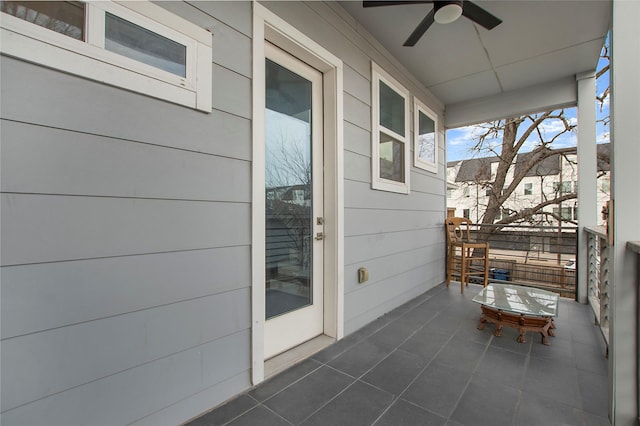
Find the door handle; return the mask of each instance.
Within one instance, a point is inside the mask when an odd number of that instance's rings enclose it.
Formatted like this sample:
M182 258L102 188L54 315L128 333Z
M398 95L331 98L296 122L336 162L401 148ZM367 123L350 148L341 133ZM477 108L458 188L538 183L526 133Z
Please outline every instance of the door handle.
M320 232L316 233L315 239L318 240L322 240L326 237L325 236L323 232Z

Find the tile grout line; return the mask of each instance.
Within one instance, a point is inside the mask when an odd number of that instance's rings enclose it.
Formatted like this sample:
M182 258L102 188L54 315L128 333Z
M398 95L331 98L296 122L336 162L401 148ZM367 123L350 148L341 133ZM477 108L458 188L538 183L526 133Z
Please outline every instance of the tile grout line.
M446 341L424 366L407 385L391 402L387 408L380 414L372 424L373 425L379 421L389 410L397 401L401 399L404 394L425 370L431 365L433 361L442 351L450 342L453 338L455 334L462 325L461 323L456 329L456 331L450 335ZM443 309L426 322L424 326L419 329L420 331L441 312L445 310ZM431 413L431 411L409 401L406 401L413 405L418 407ZM445 308L452 304L448 303L445 307ZM448 421L448 417L444 420ZM439 414L435 413L434 414L439 416ZM404 342L400 343L403 344Z
M385 360L398 349L402 345L421 330L441 312L438 312L438 314L434 314L423 326L418 328L395 346L393 350L364 372L359 376L353 376L328 364L324 364L325 366L355 379L354 381L338 393L300 422L300 425L310 418L332 402L358 382L371 386L386 393L393 394L383 389L381 389L366 382L361 380L363 377ZM432 296L413 307L403 314L395 318L375 332L359 341L358 344L374 335L409 313L433 297ZM382 415L396 402L397 398L394 398L385 410L384 410ZM378 420L380 416L374 420L374 424ZM332 361L339 357L334 357L331 361ZM452 335L446 343L453 337Z

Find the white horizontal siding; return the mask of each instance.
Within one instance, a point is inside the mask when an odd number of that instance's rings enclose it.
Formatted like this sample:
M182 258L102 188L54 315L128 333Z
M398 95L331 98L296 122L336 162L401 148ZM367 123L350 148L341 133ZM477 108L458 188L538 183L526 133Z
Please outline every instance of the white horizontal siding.
M359 127L370 131L371 127L371 113L370 106L359 99L352 96L345 92L344 99L345 121Z
M442 213L444 211L445 203L443 195L437 195L424 192L412 191L410 198L403 194L392 194L382 191L375 191L367 190L370 185L361 182L345 181L345 194L349 194L345 199L345 204L346 208L363 209L377 209L381 210L385 209L402 210L420 210L426 212L433 211Z
M246 160L251 159L251 139L250 120L240 116L238 112L246 116L251 100L248 93L249 79L219 67L213 67L225 80L225 84L214 86L214 101L220 96L218 92L233 91L238 98L234 103L234 108L226 108L218 102L218 109L209 114L199 113L187 108L76 77L1 56L0 60L2 87L0 102L2 117L6 119L121 139L173 147ZM27 76L30 84L16 84Z
M139 424L177 424L221 402L250 385L250 282L251 116L251 3L170 3L160 5L213 32L213 110L209 114L1 56L2 164L2 265L2 307L2 425Z
M250 286L250 273L246 266L250 260L250 248L245 246L116 257L78 261L45 263L6 267L2 271L1 326L4 339L26 334L80 323L216 294Z
M390 281L396 277L414 269L423 267L425 263L425 259L431 259L439 254L443 247L439 246L432 246L400 252L346 266L345 269L345 294L359 291L364 288L375 287L377 283ZM366 267L369 271L369 280L365 286L357 282L357 269L360 267Z
M370 160L371 152L371 132L346 121L344 124L345 144L345 156L349 153L353 153L368 157Z
M390 209L386 210L364 209L347 209L345 212L345 233L346 237L362 235L417 230L438 226L443 223L443 214L436 217L419 210L396 210Z
M245 33L225 23L221 20L229 18L221 14L221 7L216 8L215 15L212 16L199 9L202 2L193 2L191 7L179 2L175 2L159 1L159 5L177 15L182 17L195 24L212 32L213 44L214 47L212 51L213 62L247 77L251 77L251 64L245 59L251 56L251 42L250 33ZM231 9L227 8L227 12L240 9Z
M249 331L245 331L193 348L148 363L71 389L2 413L3 425L93 425L97 426L112 425L123 425L142 418L210 388L229 379L239 377L245 388L249 386L248 357L250 342ZM212 369L219 370L219 376L206 375L206 371ZM6 392L7 381L3 379L3 400ZM219 368L217 361L226 363L224 369ZM228 391L237 391L238 385L236 381L234 387ZM213 400L212 404L222 402Z
M9 265L140 254L243 245L248 245L250 238L250 208L249 204L143 199L135 199L41 195L2 194L2 265Z
M376 234L369 234L358 236L353 236L345 239L345 265L356 265L362 262L376 260L386 256L418 249L425 247L435 246L442 250L441 234L444 233L444 227L439 227L417 230L413 230L390 233Z
M11 384L11 392L3 393L2 404L3 411L58 392L97 380L169 355L248 329L249 325L246 302L249 298L249 288L144 310L14 338L3 341L2 377L5 382ZM218 375L227 368L225 364L225 368L204 372L204 378Z
M251 118L251 80L244 76L214 63L213 70L213 90L215 94L212 101L214 109L218 109L226 111L232 114L246 118ZM227 141L231 143L234 141Z
M116 197L178 199L242 202L250 202L250 163L246 161L140 143L112 139L107 137L5 121L3 125L3 139L1 163L3 178L1 184L3 192L109 196Z
M370 105L371 103L371 86L370 80L363 75L357 72L349 66L344 66L344 88L345 92L359 100L365 104Z

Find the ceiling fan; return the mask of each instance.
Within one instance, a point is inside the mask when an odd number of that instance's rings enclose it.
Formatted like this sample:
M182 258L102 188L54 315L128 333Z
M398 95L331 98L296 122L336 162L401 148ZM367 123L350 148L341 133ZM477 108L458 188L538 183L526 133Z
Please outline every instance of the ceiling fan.
M393 1L372 0L374 1L363 1L363 7L367 8L372 7L412 4L434 3L433 8L415 29L403 45L406 46L414 46L417 42L433 23L434 21L443 24L454 22L462 15L489 30L503 22L501 20L484 9L472 2L467 0L421 0L405 1L403 0Z

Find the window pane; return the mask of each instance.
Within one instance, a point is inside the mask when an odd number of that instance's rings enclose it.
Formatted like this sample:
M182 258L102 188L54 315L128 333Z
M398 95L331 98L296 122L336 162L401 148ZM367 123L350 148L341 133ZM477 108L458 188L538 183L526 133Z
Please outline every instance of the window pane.
M266 288L265 298L266 319L312 304L313 284L313 206L312 117L312 82L267 58L265 79L266 99L265 122L265 236Z
M429 163L436 163L435 140L435 121L423 113L419 111L419 121L418 150L419 148L418 158Z
M48 1L2 1L0 4L1 11L8 14L51 30L79 40L84 40L84 26L85 7L84 3L78 2Z
M385 134L380 131L380 177L382 178L399 182L405 182L404 163L404 144Z
M402 136L405 136L405 101L404 97L400 95L384 83L385 82L379 81L380 113L380 124L390 130Z
M105 49L155 67L182 77L186 77L186 46L169 39L109 13L106 13L105 32Z
M532 183L525 183L524 188L524 195L532 195Z

